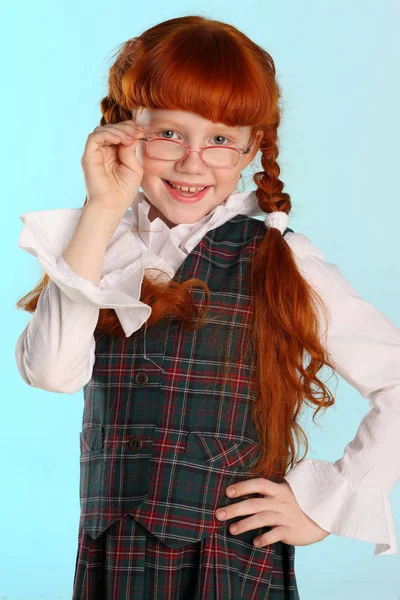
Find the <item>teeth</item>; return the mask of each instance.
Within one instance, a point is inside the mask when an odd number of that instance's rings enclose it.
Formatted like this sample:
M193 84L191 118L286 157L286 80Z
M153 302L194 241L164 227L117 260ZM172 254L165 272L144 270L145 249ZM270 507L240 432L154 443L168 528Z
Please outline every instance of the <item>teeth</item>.
M170 182L172 187L185 192L195 192L203 190L207 186L201 187L192 187L180 186L176 185L171 182Z

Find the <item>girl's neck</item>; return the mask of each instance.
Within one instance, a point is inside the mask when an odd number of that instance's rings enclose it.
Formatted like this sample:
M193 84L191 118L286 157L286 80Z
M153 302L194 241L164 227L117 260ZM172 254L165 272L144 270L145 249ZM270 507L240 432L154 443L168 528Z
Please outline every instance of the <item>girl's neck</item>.
M150 222L153 222L158 216L170 229L176 225L176 224L170 221L162 214L160 210L153 206L150 202L146 196L147 201L150 205L150 209L148 214L148 218Z

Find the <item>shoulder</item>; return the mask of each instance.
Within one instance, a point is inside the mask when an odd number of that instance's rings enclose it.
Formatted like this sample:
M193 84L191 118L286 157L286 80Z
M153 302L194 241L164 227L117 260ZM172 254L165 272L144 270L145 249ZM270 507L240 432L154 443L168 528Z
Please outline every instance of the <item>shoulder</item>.
M287 232L289 233L284 234L284 238L294 253L296 258L303 259L307 257L314 257L325 261L325 256L322 250L313 243L310 238L303 234L291 231Z
M342 297L360 297L360 295L345 276L338 265L328 260L321 248L314 243L310 238L305 235L300 233L290 232L285 235L285 239L292 250L295 261L304 278L330 302L335 298Z

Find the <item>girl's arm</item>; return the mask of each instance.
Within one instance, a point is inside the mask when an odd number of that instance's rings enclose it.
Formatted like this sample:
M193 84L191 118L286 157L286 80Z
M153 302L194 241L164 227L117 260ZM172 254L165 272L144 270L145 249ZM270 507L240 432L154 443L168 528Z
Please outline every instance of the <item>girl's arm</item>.
M95 359L95 340L93 334L98 320L99 308L76 303L72 300L50 279L49 283L43 291L30 321L18 338L15 349L15 357L18 369L23 379L28 385L48 391L71 394L77 392L90 380Z
M49 391L65 393L76 393L90 380L95 359L95 340L93 334L97 323L100 308L114 308L127 335L140 328L150 315L151 308L139 300L144 271L144 265L140 252L135 251L132 237L126 226L119 225L108 244L95 239L93 243L99 250L99 244L106 248L99 284L94 283L99 277L91 268L90 258L80 258L78 248L74 248L72 242L77 240L78 223L82 223L80 209L57 209L25 213L20 216L24 226L19 239L19 246L37 258L45 273L49 275L50 281L39 298L38 303L29 323L18 338L15 349L15 357L20 374L29 385ZM68 245L72 250L70 258L76 269L94 281L87 279L75 272L62 256ZM87 226L97 235L101 234L90 222ZM83 244L87 244L88 236L79 234ZM82 252L90 256L90 251L85 247Z
M303 460L290 470L285 478L289 483L302 510L322 528L334 534L376 544L375 554L392 554L397 552L397 546L393 518L388 494L400 476L400 329L372 304L363 299L344 277L336 265L326 261L323 254L306 236L289 232L285 237L295 253L295 260L303 275L324 300L330 314L329 328L325 340L335 371L356 389L369 401L370 409L362 419L355 438L346 445L343 457L333 463L322 460Z

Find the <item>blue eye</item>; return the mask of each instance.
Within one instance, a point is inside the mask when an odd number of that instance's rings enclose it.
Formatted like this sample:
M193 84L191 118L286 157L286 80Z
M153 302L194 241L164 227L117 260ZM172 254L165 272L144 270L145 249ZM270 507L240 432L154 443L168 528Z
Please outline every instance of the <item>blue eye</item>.
M166 132L169 132L173 134L174 133L173 130L163 130L155 133L160 134L162 134ZM170 138L165 138L168 139L172 139Z
M222 138L228 141L228 138L224 137L226 136L219 135L215 135L213 139L220 138ZM219 145L218 143L217 145Z

